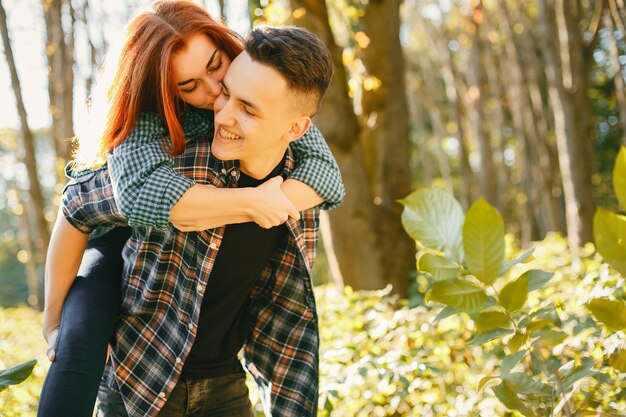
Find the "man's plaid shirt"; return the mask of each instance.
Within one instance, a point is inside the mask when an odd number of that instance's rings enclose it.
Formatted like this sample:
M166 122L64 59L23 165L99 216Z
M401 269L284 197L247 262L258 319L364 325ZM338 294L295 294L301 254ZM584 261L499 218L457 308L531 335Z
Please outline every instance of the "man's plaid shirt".
M133 132L108 155L107 159L117 204L122 215L127 219L130 226L152 227L162 230L166 230L171 209L185 192L195 183L193 178L179 175L172 169L173 159L165 150L164 138L167 133L159 116L154 113L142 113ZM324 201L321 208L329 210L341 204L345 195L345 190L338 166L320 131L313 124L303 137L290 144L296 159L296 168L288 177L310 185ZM186 135L213 133L213 111L192 108L184 115L183 126Z
M130 417L155 416L162 407L178 379L185 359L194 341L204 290L221 243L224 227L199 232L183 233L169 225L164 231L153 228L135 228L123 251L125 264L122 307L119 322L111 343L113 370L109 367L104 377L108 385L120 391ZM259 386L267 413L275 417L311 416L315 413L315 400L318 387L318 355L319 337L316 311L311 278L311 267L315 257L319 216L319 207L302 212L300 221L288 220L289 237L274 254L251 293L251 326L244 352L245 364ZM104 169L79 176L65 188L62 202L64 217L79 230L90 234L98 225L125 226L127 221L117 208L108 171ZM238 163L231 161L221 162L211 156L208 135L188 137L184 154L173 158L174 170L198 183L214 185L218 187L236 187L239 176ZM292 153L288 150L282 175L287 178L295 167Z

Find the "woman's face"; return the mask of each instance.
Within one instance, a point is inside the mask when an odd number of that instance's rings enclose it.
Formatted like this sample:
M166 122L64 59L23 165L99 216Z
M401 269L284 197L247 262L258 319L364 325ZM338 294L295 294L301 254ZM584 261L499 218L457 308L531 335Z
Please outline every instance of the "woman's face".
M221 93L221 83L231 62L227 54L216 47L212 40L204 34L199 34L191 37L186 48L174 54L172 61L175 81L178 87L181 99L190 105L199 108L212 110L214 102Z

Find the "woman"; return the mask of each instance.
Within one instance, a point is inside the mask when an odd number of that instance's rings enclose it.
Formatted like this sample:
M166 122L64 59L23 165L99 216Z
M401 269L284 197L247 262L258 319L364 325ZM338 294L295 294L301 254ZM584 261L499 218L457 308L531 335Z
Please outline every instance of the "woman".
M153 12L143 12L131 22L114 80L108 92L109 109L96 154L101 162L109 151L109 169L120 211L135 226L166 228L168 219L186 230L196 230L252 220L266 228L281 223L287 215L298 216L297 211L281 192L279 180L271 180L253 191L244 189L217 189L191 181L177 174L172 168L173 158L184 149L186 136L211 134L212 130L212 106L221 89L219 84L229 63L242 50L239 38L211 18L204 9L190 2L180 1L161 1L153 4ZM74 279L88 237L72 227L62 215L63 206L53 232L46 270L46 310L44 318L44 333L52 348L62 305L63 313L55 357L42 391L39 415L91 415L106 355L106 347L119 310L119 278L122 263L119 254L130 232L119 228L90 241L82 262L79 276L65 300L65 296ZM287 194L299 209L307 208L326 200L329 205L339 203L343 192L338 171L321 138L314 133L301 151L295 176L314 186L315 191L293 179L284 182ZM205 34L213 47L196 55L187 42L199 33ZM186 70L201 61L202 73ZM176 66L173 62L190 58L190 65ZM84 163L78 166L94 168L94 164ZM320 175L332 180L319 181ZM331 202L333 194L340 197Z

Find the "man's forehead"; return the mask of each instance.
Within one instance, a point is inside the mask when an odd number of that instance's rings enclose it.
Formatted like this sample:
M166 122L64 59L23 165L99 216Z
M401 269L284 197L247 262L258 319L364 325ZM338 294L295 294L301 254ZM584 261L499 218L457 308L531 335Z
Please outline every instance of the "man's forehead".
M275 69L268 65L252 59L248 53L244 51L232 62L225 76L225 84L230 93L244 94L250 98L250 95L261 93L265 95L282 95L287 87L287 82L283 76Z

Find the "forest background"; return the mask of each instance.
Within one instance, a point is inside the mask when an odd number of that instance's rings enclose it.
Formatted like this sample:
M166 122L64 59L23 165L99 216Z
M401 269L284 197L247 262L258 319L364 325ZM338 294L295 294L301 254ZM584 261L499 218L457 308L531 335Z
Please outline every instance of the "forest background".
M293 24L307 27L320 36L330 48L337 68L333 83L314 122L324 134L340 166L348 193L343 205L322 218L322 252L314 273L324 303L332 287L346 299L361 302L396 319L394 313L413 314L424 305L424 293L433 288L432 271L416 271L416 243L403 228L401 200L418 188L438 187L456 198L465 212L481 197L501 214L507 237L507 255L515 256L515 248L537 247L533 261L561 277L561 286L591 289L600 281L608 298L623 298L624 280L595 253L593 219L597 207L620 210L613 185L613 167L620 145L626 145L626 11L624 0L270 0L208 1L199 2L243 34L256 23ZM0 13L4 58L0 63L0 175L0 308L27 305L35 311L42 309L43 260L65 179L62 168L71 157L71 139L109 44L144 2L88 0L0 0ZM467 363L463 326L473 327L476 317L465 316L452 326L459 339L447 348L449 370L459 353ZM616 411L624 410L624 389L609 389L612 405L594 402L602 387L576 404ZM326 386L323 408L336 409L342 394ZM368 331L362 322L348 325L353 332ZM380 415L402 415L396 403L393 414L387 406ZM532 412L564 410L554 404ZM366 357L362 346L352 348L360 359ZM623 343L623 330L609 334ZM608 336L602 330L597 334L600 345ZM501 399L508 408L531 414ZM407 339L413 331L400 325ZM388 288L381 293L357 292ZM607 285L620 291L606 292ZM401 374L389 378L397 383ZM409 377L407 387L417 380Z

